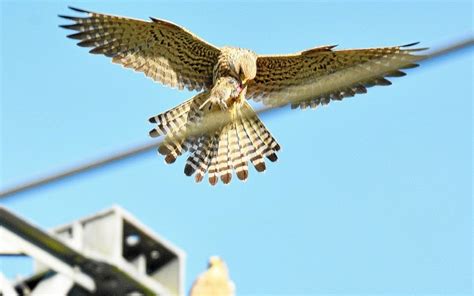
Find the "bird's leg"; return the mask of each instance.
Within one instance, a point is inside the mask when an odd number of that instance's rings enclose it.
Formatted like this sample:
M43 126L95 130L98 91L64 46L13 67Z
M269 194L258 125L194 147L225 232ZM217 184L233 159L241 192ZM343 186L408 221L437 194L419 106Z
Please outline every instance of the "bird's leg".
M227 110L228 108L228 106L226 100L221 100L223 99L216 98L215 102L213 103L217 103L220 106L222 110Z
M213 105L219 105L222 110L227 110L228 108L228 106L225 100L221 100L219 97L215 97L211 95L207 100L203 102L199 108L199 109L203 109L205 106L209 104L209 109L211 109Z
M228 101L230 98L232 91L232 87L229 82L225 79L223 78L219 80L218 80L214 86L211 90L209 94L209 98L199 107L202 108L207 104L210 104L209 108L212 108L212 105L218 105L223 110L227 110L228 108Z
M209 105L209 109L211 109L212 104L210 104L211 102L212 97L210 95L209 98L202 103L199 108L201 111L208 103Z
M229 110L232 106L236 104L240 107L245 100L245 97L247 89L247 86L242 84L242 83L231 77L225 77L219 79L211 90L209 94L209 98L200 106L200 110L209 103L209 109L211 109L213 105L219 106L221 110Z

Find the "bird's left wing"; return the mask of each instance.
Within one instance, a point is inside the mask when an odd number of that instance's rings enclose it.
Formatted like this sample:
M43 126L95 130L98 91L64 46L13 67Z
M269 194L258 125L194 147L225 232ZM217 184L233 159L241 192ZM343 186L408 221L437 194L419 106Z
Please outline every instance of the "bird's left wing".
M191 90L210 89L212 85L212 76L213 68L217 61L220 50L216 47L206 42L185 29L170 22L151 18L151 21L146 21L91 12L75 8L70 8L75 11L86 14L87 17L59 16L74 22L73 24L63 25L61 27L79 32L67 36L81 41L77 45L94 48L89 52L96 54L102 54L112 58L113 62L143 73L147 76L170 87L187 88Z
M384 77L398 77L406 74L399 70L417 66L416 62L422 56L410 54L423 48L409 48L417 43L401 46L333 51L334 46L323 46L288 55L280 55L258 56L257 61L257 73L255 79L249 82L246 96L270 106L279 106L291 104L292 108L305 108L309 106L314 108L320 104L327 104L332 100L340 100L346 97L353 96L358 93L366 93L366 88L376 85L388 85L392 83Z

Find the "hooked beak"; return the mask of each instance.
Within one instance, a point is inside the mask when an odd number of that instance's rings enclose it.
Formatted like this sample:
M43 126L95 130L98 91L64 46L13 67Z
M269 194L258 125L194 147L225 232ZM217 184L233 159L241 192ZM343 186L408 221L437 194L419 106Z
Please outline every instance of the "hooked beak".
M242 71L240 74L240 78L242 86L245 87L245 86L248 81L248 79Z

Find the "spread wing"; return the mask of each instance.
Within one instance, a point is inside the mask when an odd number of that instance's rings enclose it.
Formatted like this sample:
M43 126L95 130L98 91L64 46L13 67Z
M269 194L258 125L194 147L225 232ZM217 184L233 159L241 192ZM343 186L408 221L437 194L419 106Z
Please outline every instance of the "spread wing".
M59 16L66 19L72 20L74 24L62 25L61 27L79 32L67 36L71 38L81 40L77 45L85 47L92 47L90 52L96 54L102 54L112 58L113 62L143 73L147 76L170 87L187 88L191 90L210 89L212 82L212 76L213 68L217 60L220 50L185 29L167 21L151 18L151 21L145 21L96 13L70 7L74 11L86 14L86 17Z
M261 101L265 104L273 106L279 106L291 103L292 108L305 108L309 106L314 108L320 104L327 104L332 100L341 100L359 93L366 93L366 88L376 85L388 85L392 83L385 77L397 77L406 75L400 69L416 67L415 63L422 56L410 54L415 51L424 50L424 48L409 48L417 43L401 46L378 48L345 50L333 51L334 46L324 46L311 49L296 54L267 56L259 56L257 60L257 74L254 80L248 83L247 95L257 101Z

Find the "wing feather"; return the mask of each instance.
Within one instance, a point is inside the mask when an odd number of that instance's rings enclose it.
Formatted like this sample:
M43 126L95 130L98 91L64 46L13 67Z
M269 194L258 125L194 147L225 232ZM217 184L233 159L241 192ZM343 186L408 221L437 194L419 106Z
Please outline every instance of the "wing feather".
M67 36L70 38L80 40L78 46L91 47L90 53L105 55L112 58L113 62L143 73L152 79L171 87L176 87L181 89L185 87L191 90L209 89L212 85L212 76L213 68L217 61L220 50L216 47L206 42L187 30L170 22L153 18L149 21L140 20L91 12L75 8L70 9L88 15L84 17L59 16L74 22L73 24L63 25L61 27L79 32Z
M406 75L399 69L405 69L417 66L416 62L423 56L411 54L416 51L424 50L424 48L408 48L418 43L401 46L360 49L354 49L334 51L332 46L323 46L288 55L278 55L258 56L257 61L257 74L254 80L248 83L247 95L257 101L261 101L265 104L273 106L279 106L291 103L293 108L303 108L310 107L314 108L321 104L326 105L332 100L341 100L359 93L366 93L366 88L376 85L388 85L392 83L384 77L398 77Z

